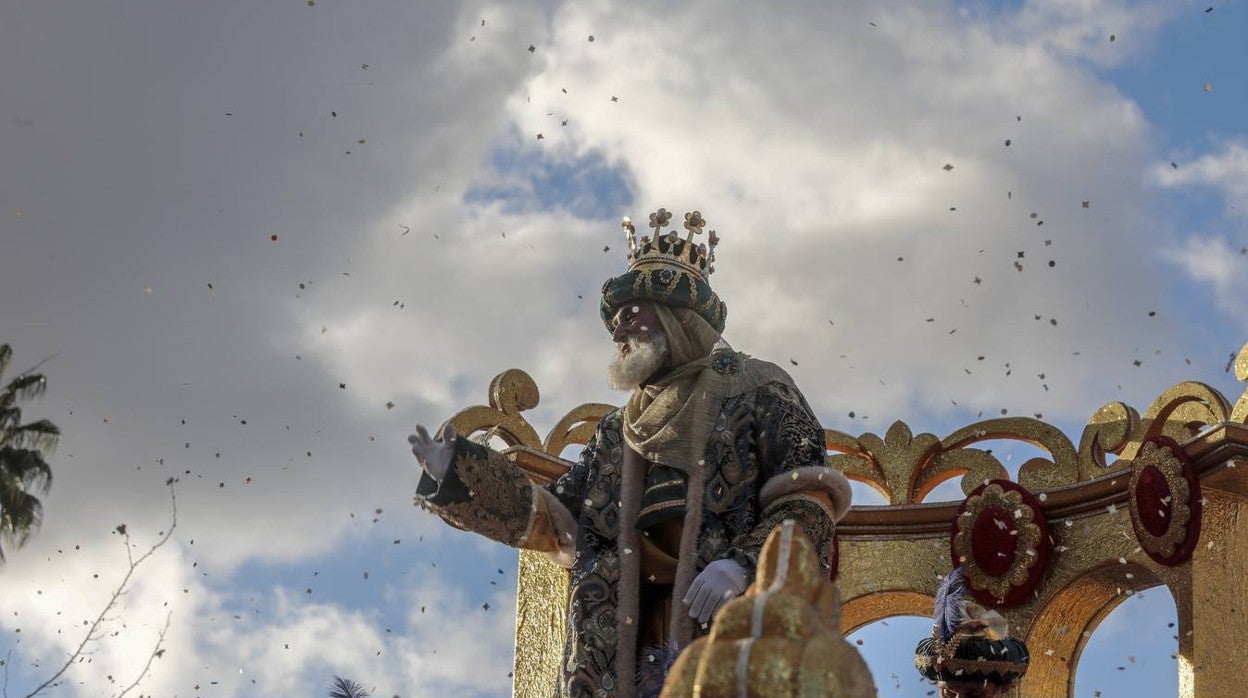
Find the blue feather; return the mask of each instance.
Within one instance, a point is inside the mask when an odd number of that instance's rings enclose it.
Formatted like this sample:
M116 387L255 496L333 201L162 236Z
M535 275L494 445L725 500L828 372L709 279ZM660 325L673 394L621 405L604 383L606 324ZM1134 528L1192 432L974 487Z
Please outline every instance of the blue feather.
M961 620L961 612L962 602L966 594L966 590L962 568L958 566L946 575L939 586L935 596L934 615L934 629L940 632L941 641L948 641L954 634Z

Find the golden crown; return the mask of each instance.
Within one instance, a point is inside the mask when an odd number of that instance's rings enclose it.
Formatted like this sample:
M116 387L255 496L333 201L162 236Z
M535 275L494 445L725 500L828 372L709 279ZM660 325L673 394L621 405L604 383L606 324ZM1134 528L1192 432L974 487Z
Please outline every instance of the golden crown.
M690 273L705 283L714 269L715 251L719 238L714 230L709 231L706 243L693 244L695 236L702 234L706 223L699 211L684 213L684 227L688 233L683 240L674 229L665 234L662 229L669 225L672 214L662 207L649 215L649 227L654 229L653 239L648 235L642 236L638 241L632 219L624 216L620 226L625 230L628 246L629 271L654 267L677 267Z

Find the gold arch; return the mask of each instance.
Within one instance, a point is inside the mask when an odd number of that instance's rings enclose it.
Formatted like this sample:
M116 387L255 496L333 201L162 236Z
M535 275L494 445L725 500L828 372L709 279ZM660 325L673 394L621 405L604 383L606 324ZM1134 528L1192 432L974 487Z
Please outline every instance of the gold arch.
M934 600L932 595L910 591L887 591L878 593L872 598L860 597L842 605L841 633L846 636L855 631L875 622L898 616L914 616L931 617ZM915 638L916 644L919 638Z

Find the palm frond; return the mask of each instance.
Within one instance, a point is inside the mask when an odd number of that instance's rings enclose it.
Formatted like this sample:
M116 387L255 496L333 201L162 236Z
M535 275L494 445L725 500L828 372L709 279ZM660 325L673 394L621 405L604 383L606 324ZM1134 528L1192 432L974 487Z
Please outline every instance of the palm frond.
M16 377L8 383L0 393L0 405L12 404L17 399L32 399L41 395L46 391L47 385L46 378L41 374L25 374Z
M20 548L27 542L32 531L40 526L42 517L42 505L38 498L23 491L7 489L0 481L0 519L0 538ZM5 562L4 549L0 546L0 563Z
M0 450L0 489L0 502L4 501L5 493L11 484L13 490L36 490L46 494L51 485L52 470L38 451L2 446Z
M360 685L348 679L335 675L333 686L329 694L330 698L368 698L371 694Z
M45 419L28 424L11 426L5 424L4 419L0 415L0 446L28 449L38 451L46 456L52 454L59 440L60 430L56 425Z
M12 355L12 350L9 344L0 345L0 378L2 378L5 370L6 370Z

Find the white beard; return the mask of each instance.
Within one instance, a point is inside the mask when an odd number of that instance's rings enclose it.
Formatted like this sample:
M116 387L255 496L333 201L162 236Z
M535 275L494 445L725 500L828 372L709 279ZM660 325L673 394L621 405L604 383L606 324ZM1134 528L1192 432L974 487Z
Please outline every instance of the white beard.
M644 342L633 337L627 341L629 351L625 354L619 354L608 367L608 384L612 390L631 391L637 389L641 383L661 369L667 361L670 354L666 336L659 334Z

